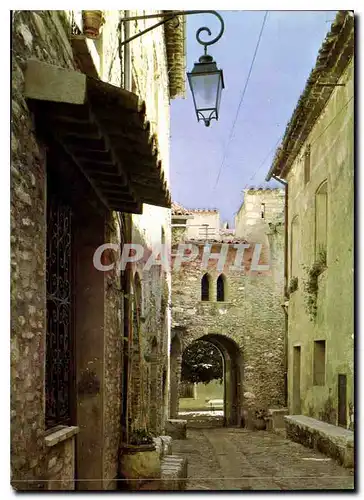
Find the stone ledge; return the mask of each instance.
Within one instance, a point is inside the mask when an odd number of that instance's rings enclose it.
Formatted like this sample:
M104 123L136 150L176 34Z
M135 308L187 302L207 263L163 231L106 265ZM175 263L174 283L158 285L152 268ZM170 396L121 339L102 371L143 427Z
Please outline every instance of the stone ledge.
M290 415L284 417L287 436L288 438L305 446L316 449L336 460L342 465L348 468L354 467L354 432L337 426L336 426L302 415Z
M50 431L45 436L45 443L47 447L51 447L59 443L71 438L79 432L79 427L75 426L62 426Z

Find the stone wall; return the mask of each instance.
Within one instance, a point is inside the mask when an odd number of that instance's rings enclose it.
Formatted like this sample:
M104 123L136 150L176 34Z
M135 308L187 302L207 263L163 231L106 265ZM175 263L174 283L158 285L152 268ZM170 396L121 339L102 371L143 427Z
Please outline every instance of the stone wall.
M216 301L216 281L221 272L217 270L217 260L209 260L206 270L201 264L204 243L199 241L199 257L191 261L182 263L180 270L172 269L172 328L182 345L182 350L192 342L206 335L216 334L232 339L239 348L241 359L242 383L241 392L241 410L285 406L284 385L284 361L285 335L284 312L282 308L284 243L283 224L283 204L281 203L280 222L272 228L265 222L265 240L262 250L260 264L268 263L269 255L272 265L269 271L251 271L255 239L251 240L252 245L244 251L243 270L234 270L233 265L236 255L236 250L230 243L226 263L222 272L225 276L226 292L225 300L221 302ZM207 271L210 275L212 291L210 301L201 301L201 278ZM212 242L211 253L220 253L221 244Z
M11 452L13 485L18 489L43 489L47 487L43 481L48 472L48 452L44 440L44 407L45 345L46 312L45 307L45 240L46 236L45 217L46 177L45 151L35 135L32 118L22 93L24 79L21 65L29 58L36 58L48 63L56 62L59 66L74 69L73 55L67 36L68 28L65 16L58 11L14 11L12 23L13 34L12 45L12 135L11 194L11 257L12 263L11 288ZM59 463L66 463L66 446L57 448Z
M154 432L162 432L167 412L169 377L170 312L168 306L170 299L171 278L169 271L164 271L158 266L153 266L148 272L143 269L143 263L134 266L134 273L138 272L141 279L143 303L143 322L141 326L141 332L143 356L143 378L147 381L145 397L153 407L151 420L146 416L148 424ZM169 106L168 73L163 25L135 40L131 46L131 62L133 89L146 103L147 117L151 124L151 130L158 135L158 147L165 177L169 183ZM154 248L162 243L169 247L171 240L171 210L164 208L143 204L143 215L132 215L133 227L132 242L144 245L145 255L149 257ZM137 21L130 25L130 36L156 23L155 19ZM148 358L153 354L153 363L144 359L144 355ZM136 11L130 11L130 16L136 15ZM147 10L145 15L156 12ZM155 345L152 353L153 338ZM163 371L165 379L163 383Z
M77 430L71 435L67 432L53 447L46 444L50 431L46 431L44 421L46 310L45 258L46 254L46 159L52 146L43 143L23 95L23 62L32 58L77 71L70 42L72 11L13 11L12 104L11 227L11 385L11 439L12 483L16 489L74 489L75 472L85 481L76 483L79 489L113 489L118 472L118 457L122 434L121 424L124 302L128 290L121 290L120 277L116 270L102 274L93 267L92 256L98 245L107 242L120 243L120 225L118 215L101 210L94 194L75 166L66 160L60 171L69 168L71 175L67 180L71 192L79 189L83 194L75 205L77 270L75 376L78 390L75 394L77 415L72 418ZM156 43L139 41L132 52L134 79L138 84L142 99L146 99L148 116L160 138L160 148L165 172L168 172L169 122L168 82L162 29L153 34ZM158 428L163 428L167 398L163 373L168 367L170 276L160 275L153 271L142 279L146 282L143 340L147 345L147 338L156 336L160 355L157 375ZM122 63L118 49L118 23L121 11L105 11L106 21L100 43L95 44L101 59L99 70L101 79L120 86L122 79ZM167 244L170 240L170 211L145 205L143 215L134 217L132 240L143 242L149 247L163 236ZM112 253L103 255L104 263L114 262L115 257ZM158 319L161 309L166 310L161 324ZM77 446L77 465L74 459Z
M338 374L345 374L347 378L347 393L346 410L348 427L353 425L354 331L353 297L354 289L354 239L354 114L353 85L354 69L352 61L338 82L346 85L335 88L323 112L317 121L292 166L287 178L289 185L288 218L289 242L292 234L292 221L296 217L298 242L289 245L289 270L292 262L298 282L298 289L289 296L289 408L293 411L294 376L293 357L294 346L301 346L301 391L300 395L301 413L336 424L338 420ZM312 321L305 305L309 297L305 289L308 274L304 267L311 268L317 258L317 250L315 246L315 201L317 189L327 179L327 267L318 278L317 315ZM313 385L313 349L315 340L326 340L326 373L324 385ZM305 185L304 178L305 153L310 145L310 179Z
M244 190L244 200L235 218L235 235L238 237L250 237L253 230L256 234L259 223L262 223L263 231L266 223L274 223L281 220L282 208L284 201L284 189L256 189L250 188Z

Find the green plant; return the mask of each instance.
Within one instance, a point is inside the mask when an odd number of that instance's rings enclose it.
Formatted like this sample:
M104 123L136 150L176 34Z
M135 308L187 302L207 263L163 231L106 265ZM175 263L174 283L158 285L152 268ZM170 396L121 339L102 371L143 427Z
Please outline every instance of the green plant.
M290 285L289 283L288 291L289 295L291 294L298 289L298 277L292 277L290 280Z
M326 269L327 257L326 250L320 248L318 255L316 260L311 267L304 266L304 269L307 273L307 280L304 281L305 303L307 313L309 314L311 320L314 321L316 317L317 313L317 305L318 283L318 278L321 273Z
M256 411L255 409L254 415L256 419L262 419L267 420L268 418L268 414L266 409L257 409Z
M131 433L130 438L130 444L135 445L152 444L154 443L153 438L153 436L145 429L136 429Z

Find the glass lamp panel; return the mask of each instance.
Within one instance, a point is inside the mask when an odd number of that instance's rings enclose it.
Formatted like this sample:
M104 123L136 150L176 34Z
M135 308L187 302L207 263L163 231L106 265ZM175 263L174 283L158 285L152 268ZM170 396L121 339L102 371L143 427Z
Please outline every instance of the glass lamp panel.
M221 74L219 74L219 80L217 92L216 99L216 112L217 116L219 114L220 102L221 100L222 84Z
M207 109L215 109L217 92L219 85L220 73L208 74L201 74L190 74L190 81L191 89L193 93L195 101L196 110Z

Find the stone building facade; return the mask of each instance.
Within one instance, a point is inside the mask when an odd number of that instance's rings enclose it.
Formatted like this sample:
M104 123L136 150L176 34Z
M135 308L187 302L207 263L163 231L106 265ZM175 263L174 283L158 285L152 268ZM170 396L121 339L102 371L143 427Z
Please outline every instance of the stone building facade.
M89 39L88 23L100 17L100 11L13 11L12 18L11 301L11 455L12 485L18 490L41 489L99 490L117 488L116 480L123 476L118 463L133 430L143 428L158 434L163 432L168 400L170 317L168 306L170 294L170 273L153 268L145 272L137 262L119 271L117 261L124 243L143 243L147 256L155 242L170 242L169 149L169 100L184 93L184 21L172 30L165 24L122 47L119 42L153 24L156 20L134 21L128 25L120 22L123 17L148 13L144 11L102 11L101 34L98 39ZM95 268L95 250L106 243L115 245L99 254L102 270Z
M276 177L286 182L288 193L286 289L288 318L288 365L289 413L305 415L348 428L353 428L354 409L354 180L354 16L349 12L340 10L319 52L317 61L290 121L267 178Z
M219 238L192 238L188 229L193 226L195 212L201 217L201 211L188 210L174 204L172 209L172 239L174 243L172 253L172 320L171 365L171 416L178 415L178 389L180 382L180 368L184 349L196 340L207 340L219 348L224 360L224 412L226 425L243 425L248 411L285 406L285 339L284 312L282 306L283 266L283 254L284 200L276 190L256 191L250 190L252 196L263 196L267 203L272 203L276 209L274 219L259 219L255 227L256 233L251 229L249 239L233 230L219 230ZM212 254L226 253L225 264L220 268L217 254L208 260L204 252ZM238 214L239 220L244 221L245 215L252 216L244 202ZM204 279L208 284L207 296L203 296L202 289ZM185 252L179 268L175 265L180 256ZM173 236L176 228L178 232L179 242ZM242 262L243 268L238 267L237 261ZM178 250L178 243L186 245ZM245 245L242 251L237 245ZM183 220L185 220L185 229L183 233ZM208 223L207 217L201 224Z

